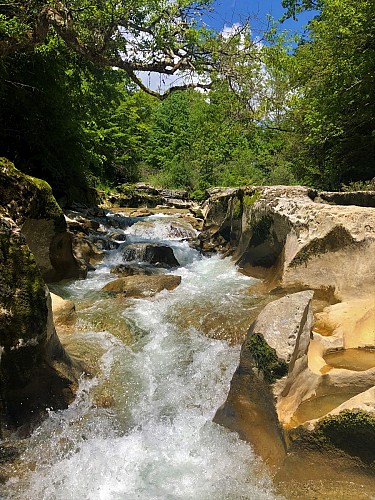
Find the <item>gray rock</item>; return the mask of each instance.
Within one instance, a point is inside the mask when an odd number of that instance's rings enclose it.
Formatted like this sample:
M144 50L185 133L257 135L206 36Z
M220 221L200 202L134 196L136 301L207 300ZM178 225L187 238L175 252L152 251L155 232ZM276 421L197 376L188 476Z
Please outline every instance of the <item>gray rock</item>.
M135 261L148 263L160 267L177 267L179 264L173 253L173 249L169 246L155 243L137 243L126 246L124 250L123 257L125 261Z

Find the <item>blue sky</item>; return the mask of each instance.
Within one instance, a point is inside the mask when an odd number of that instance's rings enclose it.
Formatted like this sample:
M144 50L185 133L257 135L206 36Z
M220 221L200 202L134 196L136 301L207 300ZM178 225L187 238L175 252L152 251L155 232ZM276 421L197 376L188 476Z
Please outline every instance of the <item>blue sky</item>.
M249 18L254 34L259 34L258 31L263 32L267 27L267 15L271 15L274 19L278 19L286 12L281 5L282 0L215 0L213 3L214 12L205 17L205 21L213 28L220 30L226 25L229 26L235 23L240 23ZM310 12L299 14L298 22L291 19L287 21L283 24L283 28L294 30L302 30L302 28L314 14Z

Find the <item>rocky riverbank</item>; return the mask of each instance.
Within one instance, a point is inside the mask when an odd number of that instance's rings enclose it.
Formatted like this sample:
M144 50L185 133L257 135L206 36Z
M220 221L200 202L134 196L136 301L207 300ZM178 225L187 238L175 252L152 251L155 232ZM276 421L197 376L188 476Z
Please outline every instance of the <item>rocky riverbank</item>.
M189 241L191 246L205 254L220 252L233 258L244 274L262 279L256 287L268 304L256 318L260 303L251 313L256 319L248 330L226 402L216 413L215 421L237 432L241 438L252 443L256 451L274 469L278 483L289 483L293 469L303 482L315 480L297 465L312 459L321 461L330 478L336 465L358 473L357 481L367 480L374 467L375 431L375 251L375 193L318 193L307 188L274 186L242 189L213 190L202 207L190 207L193 214L165 223L167 236ZM158 204L167 205L159 190L141 185L142 198L113 199L112 203L128 206L130 202L148 206L127 215L113 213L109 216L103 209L77 206L62 212L46 183L20 173L4 159L0 166L1 228L0 274L1 278L0 301L1 388L0 421L3 436L16 429L23 436L46 416L46 409L66 408L74 399L78 381L83 372L95 374L95 359L70 357L60 343L56 330L63 336L77 327L74 303L50 293L46 284L73 278L83 278L101 262L105 253L121 247L126 237L123 230L136 222L133 235L140 231L147 242L125 245L121 263L112 268L117 277L102 289L103 299L114 296L116 301L126 301L130 297L145 298L179 286L182 277L167 273L181 265L169 246L147 241L148 232L152 236L155 227L145 219ZM229 331L222 332L216 325L223 321L218 310L216 318L201 318L184 307L178 321L198 328L209 336L235 342L243 338L246 328L242 319ZM129 334L127 324L123 322L114 328L121 339ZM190 204L183 193L169 192L164 195L181 197L185 211ZM110 398L101 397L97 405L111 406Z
M299 447L315 448L320 451L337 448L358 459L364 466L375 467L375 429L375 211L373 207L375 193L358 194L351 194L351 206L347 196L320 194L305 187L275 187L217 190L204 205L205 224L201 236L201 247L209 251L218 250L232 256L245 273L263 278L263 286L271 293L285 296L267 305L250 328L242 348L240 362L233 379L227 400L215 417L216 421L238 432L245 439L253 443L259 454L272 464L280 465L287 450Z

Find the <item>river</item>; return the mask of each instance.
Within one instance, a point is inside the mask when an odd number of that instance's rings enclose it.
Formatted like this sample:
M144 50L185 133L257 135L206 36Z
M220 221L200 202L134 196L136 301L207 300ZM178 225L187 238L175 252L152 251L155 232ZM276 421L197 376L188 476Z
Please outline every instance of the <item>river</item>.
M76 302L78 313L77 327L62 340L69 352L90 359L94 377L82 377L75 401L64 411L49 411L49 417L24 441L25 449L4 488L3 498L63 500L106 499L175 500L276 499L270 477L251 447L234 434L211 422L216 410L225 401L232 375L239 361L239 345L230 342L247 323L257 299L250 291L256 281L239 273L229 258L203 257L180 235L170 231L171 218L166 216L152 216L122 230L127 240L116 250L108 251L102 263L84 280L67 283L54 288L55 292ZM182 277L181 283L174 291L164 291L151 298L129 299L108 298L100 289L115 277L109 270L121 261L121 253L128 243L162 240L172 247L181 266L168 272Z

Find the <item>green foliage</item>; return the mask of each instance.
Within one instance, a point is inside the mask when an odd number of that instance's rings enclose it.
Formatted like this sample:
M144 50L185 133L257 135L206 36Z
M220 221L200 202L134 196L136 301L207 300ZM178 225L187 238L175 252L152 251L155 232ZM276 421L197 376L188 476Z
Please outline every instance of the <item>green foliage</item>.
M287 9L287 12L283 15L282 20L283 21L291 17L294 19L298 19L298 14L304 11L309 10L318 10L322 9L325 0L282 0L282 4L283 8Z
M122 71L102 70L71 55L60 43L53 39L50 43L32 53L20 54L3 59L0 69L1 74L0 85L0 154L16 162L18 167L25 172L46 179L52 186L57 197L65 195L83 202L89 186L128 181L135 181L139 179L138 164L143 156L143 148L148 132L147 120L155 99L130 88L127 77Z
M187 91L173 94L154 109L149 138L146 148L145 162L149 165L147 180L152 183L166 187L183 188L201 192L214 185L228 186L249 185L259 185L276 182L295 183L295 179L283 157L283 142L280 131L272 130L257 123L259 117L222 82L218 82L207 96L193 91Z
M288 366L286 362L278 358L275 350L268 345L261 334L257 333L252 333L248 341L248 347L255 362L257 367L263 374L265 381L271 384L288 373Z
M246 207L250 207L254 205L259 199L261 195L261 192L259 191L255 191L254 194L248 195L250 194L245 194L243 197L243 205Z
M295 90L289 101L290 109L285 123L296 132L292 145L294 169L295 175L307 183L320 188L336 189L345 184L355 181L371 179L374 175L375 141L374 129L375 105L375 87L374 83L375 61L373 54L375 45L375 12L372 0L325 0L320 15L308 24L310 39L299 46L289 68Z

